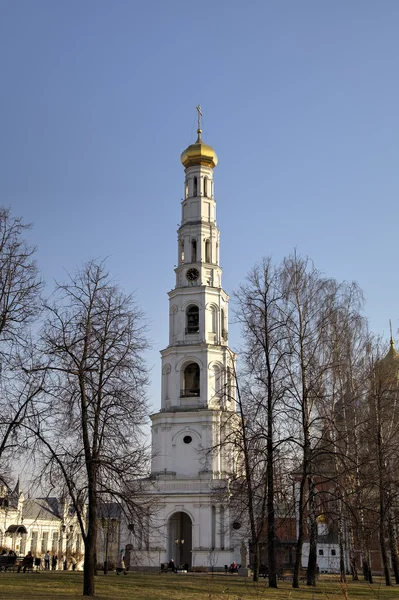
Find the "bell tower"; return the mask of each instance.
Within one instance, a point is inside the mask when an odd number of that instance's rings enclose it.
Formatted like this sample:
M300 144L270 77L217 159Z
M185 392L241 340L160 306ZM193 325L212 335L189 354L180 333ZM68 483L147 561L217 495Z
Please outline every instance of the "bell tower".
M229 480L237 474L239 462L233 441L234 432L239 427L233 379L235 356L228 346L228 296L222 287L222 270L219 263L220 232L217 225L213 175L218 159L214 149L202 141L201 110L198 105L197 141L182 152L181 161L184 167L184 195L181 205L181 222L177 232L177 260L175 288L169 292L169 345L161 351L162 369L161 410L151 416L152 426L152 449L151 476L145 496L151 496L156 509L146 532L141 533L141 543L146 539L146 562L151 554L155 563L171 559L188 565L206 566L211 552L215 562L223 566L239 559L240 542L234 542L235 532L231 531Z

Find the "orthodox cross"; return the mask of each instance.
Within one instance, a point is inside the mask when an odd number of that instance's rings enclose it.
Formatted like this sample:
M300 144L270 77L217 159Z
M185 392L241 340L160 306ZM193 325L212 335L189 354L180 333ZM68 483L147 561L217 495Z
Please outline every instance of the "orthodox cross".
M198 113L198 127L197 131L199 139L201 139L201 132L202 134L201 125L201 118L202 116L201 107L199 104L196 108L196 109Z

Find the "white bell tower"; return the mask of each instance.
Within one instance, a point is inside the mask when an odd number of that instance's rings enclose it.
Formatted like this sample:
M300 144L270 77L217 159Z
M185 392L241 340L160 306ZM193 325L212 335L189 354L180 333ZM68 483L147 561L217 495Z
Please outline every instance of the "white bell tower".
M216 220L213 173L218 161L215 151L201 140L201 112L198 106L198 139L180 155L185 171L184 198L181 204L181 224L177 233L177 249L176 286L169 294L169 345L162 352L162 387L161 410L152 416L152 451L151 476L146 493L154 502L154 513L134 544L139 564L150 566L173 559L177 565L222 567L240 558L240 541L232 527L229 485L238 468L237 456L232 439L240 423L236 412L235 389L233 379L235 356L228 347L228 296L221 286L222 271L219 262L219 247L220 235Z

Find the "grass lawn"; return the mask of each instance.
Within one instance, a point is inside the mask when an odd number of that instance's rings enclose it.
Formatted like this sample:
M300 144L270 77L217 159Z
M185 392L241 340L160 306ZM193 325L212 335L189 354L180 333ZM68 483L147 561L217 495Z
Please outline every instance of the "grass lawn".
M269 589L263 579L259 584L234 576L217 575L213 577L206 575L143 574L131 573L126 576L118 576L113 572L105 576L101 574L96 578L96 600L165 600L258 600L262 599L281 600L338 600L348 598L352 600L376 599L387 600L399 599L399 587L386 588L377 577L372 587L362 583L349 583L346 589L341 589L339 582L330 576L321 576L315 589L302 585L299 590L293 590L289 582L282 582L277 590ZM61 571L43 572L37 573L0 573L0 600L40 600L75 599L82 598L82 587L83 577L82 573L65 572Z

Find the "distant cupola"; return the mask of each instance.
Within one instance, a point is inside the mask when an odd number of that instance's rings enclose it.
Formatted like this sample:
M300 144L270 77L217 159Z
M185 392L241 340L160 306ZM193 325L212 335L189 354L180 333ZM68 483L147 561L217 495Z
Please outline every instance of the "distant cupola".
M198 117L198 121L197 138L196 142L185 149L181 155L181 162L186 169L193 166L206 166L213 169L218 164L218 158L213 148L203 142L201 137L202 133L201 126L201 107L197 105Z

